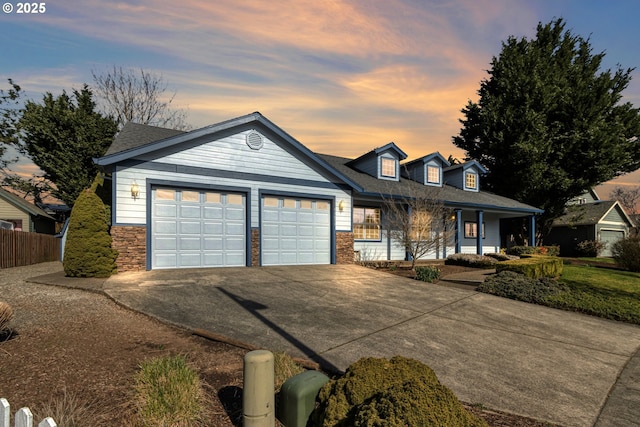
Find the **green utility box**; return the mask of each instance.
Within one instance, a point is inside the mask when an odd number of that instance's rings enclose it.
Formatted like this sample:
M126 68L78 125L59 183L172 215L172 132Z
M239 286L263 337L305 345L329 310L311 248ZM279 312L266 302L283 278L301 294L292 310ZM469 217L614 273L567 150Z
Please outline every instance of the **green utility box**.
M329 381L330 378L320 372L311 370L294 376L288 379L281 387L278 414L278 418L285 427L305 427L310 415L314 409L316 399L321 388Z

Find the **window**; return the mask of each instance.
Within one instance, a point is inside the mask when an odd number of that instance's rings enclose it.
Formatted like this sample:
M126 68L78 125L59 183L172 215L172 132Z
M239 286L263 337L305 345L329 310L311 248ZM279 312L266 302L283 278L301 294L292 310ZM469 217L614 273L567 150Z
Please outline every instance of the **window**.
M156 200L175 200L175 190L167 189L157 189L156 192Z
M226 204L229 205L243 205L243 196L239 194L227 194L226 199Z
M477 176L475 173L471 172L466 172L465 177L465 188L472 189L477 189Z
M434 166L428 165L427 168L427 182L429 183L436 184L440 184L440 169L438 166Z
M412 239L415 241L430 239L432 217L429 212L421 211L423 212L417 211L412 214L411 233Z
M396 178L396 159L384 158L385 157L381 158L381 175L385 177L394 178Z
M477 238L478 234L477 227L477 223L475 222L465 222L464 225L464 237L467 238ZM483 221L482 226L482 238L485 238L485 224Z
M199 202L199 199L200 193L196 191L182 191L181 194L181 200L187 202Z
M380 232L380 208L368 208L354 207L353 211L354 231L354 239L359 240L380 240L381 237Z
M219 193L207 192L206 195L206 202L211 203L220 203L221 201L221 194Z
M283 201L283 207L286 208L294 208L294 210L297 206L297 204L295 199L284 198Z

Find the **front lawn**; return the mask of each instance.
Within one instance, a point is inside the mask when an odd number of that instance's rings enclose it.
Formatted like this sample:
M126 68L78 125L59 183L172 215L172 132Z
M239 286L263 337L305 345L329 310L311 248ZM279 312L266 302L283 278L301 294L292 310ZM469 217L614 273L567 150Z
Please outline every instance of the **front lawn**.
M483 284L478 287L479 291L518 300L545 305L552 307L630 323L640 324L640 273L636 273L608 268L601 268L582 265L570 265L564 264L562 276L556 281L548 278L532 279L512 272L504 271L489 277Z
M580 312L610 319L640 324L640 273L636 273L605 268L598 268L585 266L565 265L559 281L568 286L568 290L547 298L546 301L549 306Z

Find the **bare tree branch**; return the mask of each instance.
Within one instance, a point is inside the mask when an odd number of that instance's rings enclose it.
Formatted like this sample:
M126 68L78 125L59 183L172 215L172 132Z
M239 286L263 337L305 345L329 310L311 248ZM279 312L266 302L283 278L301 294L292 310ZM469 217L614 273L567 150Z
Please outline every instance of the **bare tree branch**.
M96 95L103 100L103 112L114 117L118 123L119 127L130 121L138 123L183 130L187 130L191 127L186 123L187 111L180 109L173 109L171 105L177 92L166 94L168 84L164 82L163 77L154 74L141 68L139 71L114 66L113 69L100 74L95 71L92 71Z
M384 218L383 223L389 236L395 245L402 248L410 255L412 262L411 268L414 269L417 260L428 254L439 250L444 246L451 246L455 232L455 221L452 210L446 207L440 195L442 188L416 184L408 194L393 197L386 195L382 195L384 210ZM393 194L389 190L387 194Z

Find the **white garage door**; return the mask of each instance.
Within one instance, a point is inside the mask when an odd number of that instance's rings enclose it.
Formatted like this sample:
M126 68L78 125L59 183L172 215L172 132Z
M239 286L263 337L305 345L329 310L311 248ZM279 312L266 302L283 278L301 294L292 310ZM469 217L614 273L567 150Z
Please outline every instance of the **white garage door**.
M611 250L614 243L624 238L624 232L615 230L602 230L600 233L600 239L603 243L607 243L605 247L601 253L601 256L608 257L612 256Z
M331 237L330 206L329 201L270 196L262 198L261 233L261 247L262 265L330 264L331 260Z
M152 192L152 216L151 263L153 269L168 268L217 267L226 266L246 266L246 197L242 194L210 191L162 188L154 188Z

